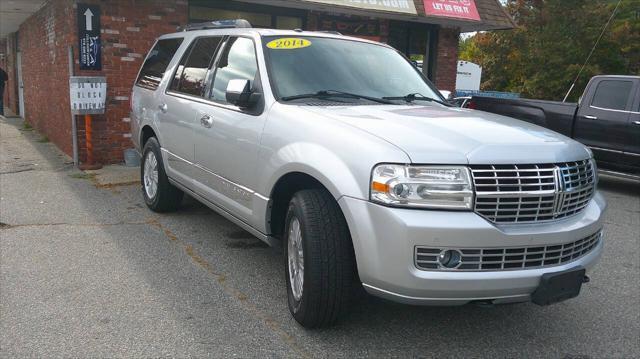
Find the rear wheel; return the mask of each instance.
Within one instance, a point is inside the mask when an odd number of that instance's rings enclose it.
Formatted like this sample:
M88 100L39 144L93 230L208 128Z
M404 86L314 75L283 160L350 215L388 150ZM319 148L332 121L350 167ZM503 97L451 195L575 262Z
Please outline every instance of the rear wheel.
M142 191L145 202L150 209L157 212L165 212L174 211L178 208L183 196L183 192L170 183L166 174L163 163L159 144L156 138L152 137L145 144L143 151L141 167Z
M355 263L352 243L346 222L335 199L325 190L316 189L297 192L291 200L285 220L284 246L286 279L289 309L296 320L305 327L311 328L331 325L347 313L352 296L355 279Z

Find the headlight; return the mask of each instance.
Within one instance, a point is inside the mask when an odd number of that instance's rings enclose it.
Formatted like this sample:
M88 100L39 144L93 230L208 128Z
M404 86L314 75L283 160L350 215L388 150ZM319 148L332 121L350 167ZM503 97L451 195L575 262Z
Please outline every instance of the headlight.
M372 174L370 196L372 201L389 205L420 208L453 209L467 210L472 208L473 198L473 192L468 168L461 166L415 166L391 164L382 164L375 167Z

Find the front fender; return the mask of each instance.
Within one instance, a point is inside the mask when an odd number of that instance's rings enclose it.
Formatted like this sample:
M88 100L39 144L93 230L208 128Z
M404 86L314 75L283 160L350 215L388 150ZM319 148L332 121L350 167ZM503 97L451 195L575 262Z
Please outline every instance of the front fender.
M344 195L363 199L369 195L365 191L368 187L368 175L365 176L366 182L359 178L344 161L329 149L314 143L302 142L297 142L285 146L274 152L266 162L267 167L264 172L271 174L262 178L259 187L268 196L278 180L288 173L297 172L303 173L313 177L317 180L337 199Z

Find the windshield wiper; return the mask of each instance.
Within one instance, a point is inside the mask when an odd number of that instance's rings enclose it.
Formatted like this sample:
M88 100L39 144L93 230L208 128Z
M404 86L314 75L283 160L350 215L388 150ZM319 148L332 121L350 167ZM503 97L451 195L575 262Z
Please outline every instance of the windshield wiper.
M383 99L388 100L403 100L410 103L416 100L423 101L433 102L438 103L444 105L448 107L451 107L452 105L446 102L436 99L429 97L424 96L418 93L412 93L404 96L388 97L383 97Z
M346 92L334 90L322 90L315 93L304 94L288 96L282 97L281 100L285 101L289 101L298 99L315 98L322 99L326 99L330 97L339 97L346 98L363 99L368 100L374 102L385 104L394 104L386 99L357 94Z

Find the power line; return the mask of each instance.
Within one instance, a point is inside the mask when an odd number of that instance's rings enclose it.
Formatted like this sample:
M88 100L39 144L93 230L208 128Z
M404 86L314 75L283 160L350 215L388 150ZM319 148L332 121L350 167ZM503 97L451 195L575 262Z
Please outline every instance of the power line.
M567 102L566 101L573 89L580 76L594 52L596 48L604 34L607 28L615 16L620 5L623 0L619 0L611 15L609 19L603 28L600 34L587 58L573 82L571 86L563 100L563 102Z

